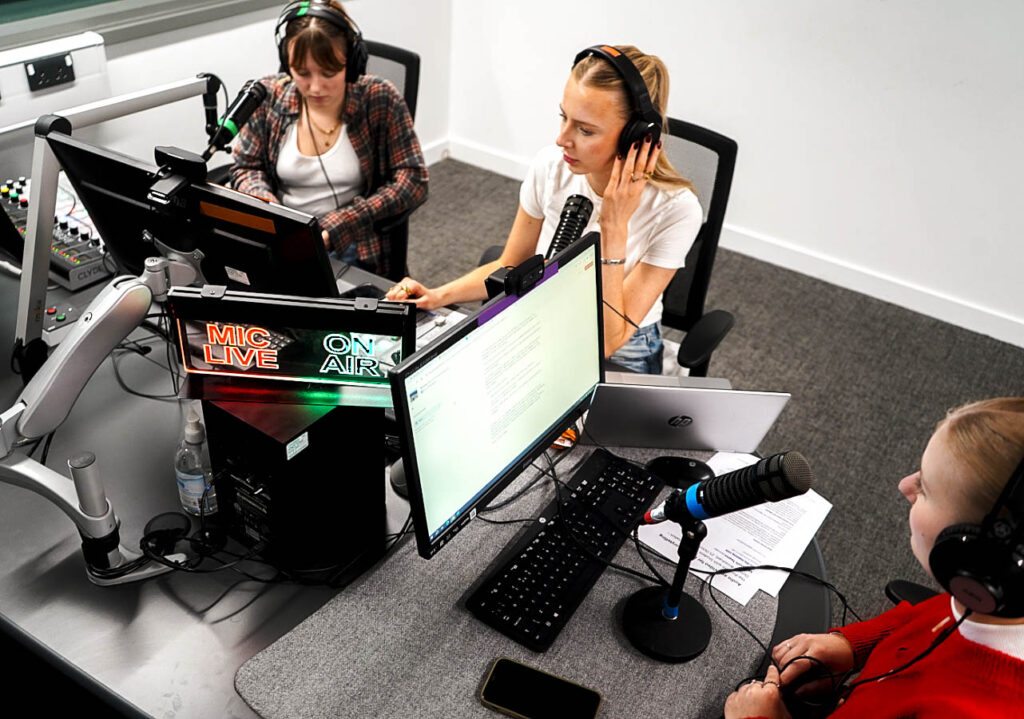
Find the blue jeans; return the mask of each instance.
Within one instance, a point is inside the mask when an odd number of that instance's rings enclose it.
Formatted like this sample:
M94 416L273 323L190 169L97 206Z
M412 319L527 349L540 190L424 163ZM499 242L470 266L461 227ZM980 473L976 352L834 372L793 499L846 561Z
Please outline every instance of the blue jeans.
M345 249L339 252L337 251L332 251L331 253L335 258L340 260L349 265L359 266L359 262L358 253L356 249L355 243L350 243Z
M632 337L618 350L608 358L612 361L637 373L656 374L661 374L663 364L662 360L663 344L659 323L652 323L636 330Z

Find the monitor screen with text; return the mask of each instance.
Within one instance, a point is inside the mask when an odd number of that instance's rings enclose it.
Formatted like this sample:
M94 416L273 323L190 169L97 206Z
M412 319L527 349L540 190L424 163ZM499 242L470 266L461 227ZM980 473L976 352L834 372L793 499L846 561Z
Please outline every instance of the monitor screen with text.
M392 374L392 395L403 436L403 457L420 555L430 558L475 515L476 508L497 495L584 411L597 384L603 380L600 266L596 237L571 245L548 263L537 285L521 296L500 295L467 320L399 366Z

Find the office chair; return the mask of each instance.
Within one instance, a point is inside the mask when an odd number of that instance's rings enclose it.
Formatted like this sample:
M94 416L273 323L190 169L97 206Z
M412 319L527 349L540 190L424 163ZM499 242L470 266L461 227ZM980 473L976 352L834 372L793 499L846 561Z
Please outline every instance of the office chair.
M897 604L903 601L907 601L914 605L934 596L939 592L927 586L906 580L896 579L887 583L884 590L887 597L893 604Z
M732 314L721 309L705 313L705 301L731 187L738 147L735 141L711 130L674 118L668 118L668 133L663 135L663 150L676 168L692 182L704 213L704 221L687 256L685 266L678 270L663 294L662 325L687 332L680 346L676 361L687 368L691 376L706 376L711 355L735 323Z
M420 68L420 59L417 53L380 42L365 40L368 53L367 73L390 80L394 84L405 101L413 121L416 113ZM375 231L390 243L390 272L388 278L396 282L407 274L408 234L408 220L411 210L375 223ZM228 184L231 164L227 164L209 170L207 180L219 184Z
M380 42L365 40L368 52L367 73L390 80L396 87L406 102L411 118L415 120L418 95L420 64L420 58L417 53ZM409 210L398 215L376 223L375 230L382 239L386 238L390 246L390 270L387 278L397 282L408 274L407 262L408 248L408 220L413 210Z

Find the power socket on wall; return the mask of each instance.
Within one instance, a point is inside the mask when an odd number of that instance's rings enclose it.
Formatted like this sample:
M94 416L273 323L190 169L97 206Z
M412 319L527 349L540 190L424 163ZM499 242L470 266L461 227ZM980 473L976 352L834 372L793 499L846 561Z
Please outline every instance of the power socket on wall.
M73 82L75 78L74 65L71 53L62 53L25 62L24 66L30 91L33 92L52 87Z

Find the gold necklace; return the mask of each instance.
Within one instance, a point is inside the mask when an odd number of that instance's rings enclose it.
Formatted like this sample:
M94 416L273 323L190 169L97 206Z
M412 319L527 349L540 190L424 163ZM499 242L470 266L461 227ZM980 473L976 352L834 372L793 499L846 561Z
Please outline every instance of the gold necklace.
M342 123L339 121L335 126L328 130L325 130L317 125L313 120L307 106L304 104L305 116L311 127L324 135L325 139L322 141L323 149L327 149L331 146L332 142L331 138L335 132L339 129ZM317 139L313 137L315 144Z
M307 110L307 118L312 126L317 130L323 134L329 136L333 134L340 127L341 123L337 123L334 127L326 130L320 127L313 121Z

